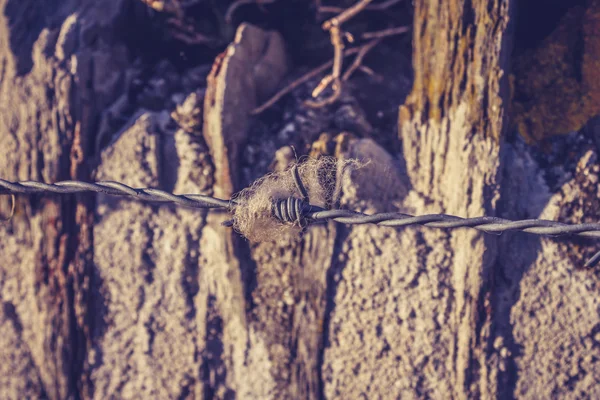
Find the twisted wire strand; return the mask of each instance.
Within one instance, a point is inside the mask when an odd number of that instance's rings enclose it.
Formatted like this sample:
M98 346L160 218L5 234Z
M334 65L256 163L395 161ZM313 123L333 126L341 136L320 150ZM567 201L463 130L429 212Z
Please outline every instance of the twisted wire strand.
M347 210L327 210L314 206L310 206L311 209L307 212L306 217L315 221L331 219L337 222L345 224L374 224L382 226L403 227L418 225L435 228L453 228L470 227L487 233L498 234L510 231L520 231L545 236L577 235L585 237L600 238L600 223L568 224L542 219L531 219L515 221L496 217L483 217L465 218L444 214L433 214L417 216L401 213L380 213L371 215Z
M445 214L433 214L417 216L401 213L389 213L365 214L360 212L338 209L330 210L309 204L305 189L300 183L298 188L305 200L292 197L285 199L274 199L272 206L272 216L284 223L299 223L303 225L309 223L330 220L347 225L368 224L393 227L405 227L417 225L440 229L473 228L487 233L498 234L511 231L520 231L543 236L574 235L591 238L600 238L600 223L569 224L543 219L531 219L514 221L495 217L484 217L466 218ZM238 204L233 200L226 200L204 195L192 194L178 195L154 188L134 188L119 182L103 181L92 183L77 181L63 181L52 184L30 181L13 182L0 179L0 195L31 194L53 193L58 194L71 194L87 192L93 192L134 198L139 201L149 202L168 203L194 208L207 209L223 208L231 212ZM600 262L600 251L584 264L590 267ZM228 221L225 226L233 226L232 221Z
M465 218L444 214L433 214L417 216L401 213L380 213L370 215L358 212L346 210L328 210L310 205L305 210L304 218L313 221L333 220L339 223L352 225L359 224L373 224L392 227L404 227L418 225L435 228L445 229L466 227L476 229L486 233L497 234L512 231L520 231L545 236L576 235L589 238L600 238L600 223L567 224L549 220L539 219L531 219L515 221L496 217L484 217ZM584 268L591 268L600 263L600 250L584 263Z
M77 181L63 181L52 184L48 184L34 181L30 181L12 182L0 179L0 194L39 194L43 193L70 194L89 192L103 193L103 194L119 196L128 196L140 201L149 202L172 203L178 205L195 208L218 208L231 209L236 203L232 200L225 200L203 195L191 194L176 195L162 190L151 188L134 188L118 182L108 181L103 181L92 183Z
M466 218L445 214L433 214L417 216L401 213L388 213L366 214L359 212L339 209L331 210L308 204L302 200L293 198L279 199L274 202L277 212L273 215L283 222L293 222L303 217L313 221L333 220L337 222L350 225L365 224L374 224L382 226L403 227L418 225L435 228L455 228L468 227L495 234L511 231L521 231L544 236L557 236L570 234L600 239L600 223L567 224L555 221L539 219L531 219L515 221L496 217L482 217ZM233 200L224 200L205 195L191 194L178 195L154 188L134 188L119 182L103 181L92 183L77 181L63 181L52 184L30 181L12 182L0 179L0 194L39 194L44 193L69 194L93 192L134 198L138 201L168 203L195 208L222 208L231 210L238 204Z

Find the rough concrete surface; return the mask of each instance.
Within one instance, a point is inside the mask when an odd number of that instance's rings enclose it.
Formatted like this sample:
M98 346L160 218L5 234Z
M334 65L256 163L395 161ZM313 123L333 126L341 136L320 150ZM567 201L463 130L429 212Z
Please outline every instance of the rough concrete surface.
M112 196L18 196L15 216L0 227L0 398L331 399L596 398L600 396L600 329L599 272L579 268L596 248L595 242L508 233L496 237L467 229L451 230L338 225L332 222L311 226L301 235L283 235L255 244L220 224L231 215L139 202ZM138 187L157 187L177 193L225 194L242 189L248 178L286 167L294 159L290 145L347 160L371 161L335 177L341 207L370 212L398 211L419 214L443 212L464 216L495 215L510 218L545 218L571 222L593 222L600 209L597 186L600 167L597 146L590 140L561 141L553 151L568 161L561 162L502 133L504 120L503 53L510 13L508 0L472 1L472 20L462 18L460 6L446 13L455 30L449 49L429 64L426 46L450 39L437 35L435 2L415 1L416 15L432 15L415 42L422 44L412 62L430 65L416 73L414 89L400 113L401 152L377 142L376 126L348 123L340 115L366 115L349 88L332 109L302 110L295 98L280 106L284 116L274 134L248 111L279 86L286 69L280 38L255 27L244 26L229 54L248 54L256 70L247 76L216 67L196 66L181 70L164 58L145 65L131 40L131 20L141 30L149 23L146 5L131 0L50 2L43 7L26 0L0 0L0 178L11 180L114 180ZM446 64L465 79L462 84L446 77ZM8 200L0 198L0 216L8 212ZM251 97L235 99L247 87L254 88ZM240 154L233 162L228 146L235 146ZM310 82L297 90L308 93L317 82ZM477 50L464 59L462 51L470 46ZM227 106L227 101L245 102L243 107Z

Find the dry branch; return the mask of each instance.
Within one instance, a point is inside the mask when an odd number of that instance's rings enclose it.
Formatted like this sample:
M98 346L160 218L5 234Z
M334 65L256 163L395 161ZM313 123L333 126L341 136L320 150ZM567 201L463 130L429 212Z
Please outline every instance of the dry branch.
M339 86L339 80L341 73L343 58L344 44L340 28L337 25L330 28L331 41L334 51L332 73L324 78L319 84L312 94L313 98L317 97L331 84Z
M357 68L366 74L370 76L372 76L379 80L383 78L382 77L374 72L371 68L365 65L361 65Z
M322 28L330 32L330 40L334 49L334 53L332 73L324 78L312 93L313 98L318 97L330 84L333 92L331 96L320 101L308 100L304 104L310 107L318 108L335 102L341 94L341 74L343 59L344 44L343 37L344 35L340 27L343 23L348 21L362 11L372 0L362 0L342 12L338 15L324 22Z
M316 98L331 85L332 95L322 100L307 100L304 104L310 107L317 108L334 103L342 93L342 83L348 80L358 68L370 76L375 76L374 71L362 64L364 58L383 38L409 31L409 27L392 28L380 31L365 33L361 38L374 39L362 46L344 51L344 37L350 42L354 41L353 35L341 30L340 25L349 20L366 8L372 0L362 0L346 10L342 10L340 14L323 23L322 27L330 32L330 40L334 49L334 55L333 60L323 64L305 74L282 89L260 106L251 111L251 115L259 114L274 104L285 95L312 78L323 72L331 66L333 71L322 79L312 92L312 97ZM358 55L342 77L343 58L353 54ZM238 0L229 8L228 13L241 5L257 1L255 0ZM394 0L375 5L383 9L399 2L399 0Z
M256 115L261 113L274 104L284 96L302 84L328 69L333 65L333 59L315 68L292 82L278 92L263 104L252 111L251 114ZM346 57L358 53L361 48L355 48L344 51L343 56Z
M318 108L333 103L338 99L341 93L341 83L347 81L356 70L358 69L371 76L376 76L375 72L362 64L364 58L383 38L407 32L411 27L399 27L378 31L365 33L361 37L365 39L373 39L365 45L351 49L345 50L342 38L342 32L338 26L332 26L330 30L334 47L334 58L310 71L279 91L267 101L252 111L251 114L256 115L261 113L274 104L284 96L302 84L326 70L327 68L332 67L332 73L325 76L314 89L311 95L314 98L318 97L325 89L331 85L333 92L331 96L321 101L308 100L304 103L309 107ZM341 77L341 71L343 58L357 53L357 57Z
M374 39L383 38L391 36L408 32L411 28L407 26L398 27L386 29L381 31L367 32L362 34L361 37L364 39Z
M333 92L332 95L322 100L314 101L316 100L307 100L303 103L307 106L313 108L318 108L334 103L340 97L341 93L341 82L339 77L333 80L331 87Z
M380 39L375 39L365 45L361 47L358 53L350 67L346 70L342 78L342 81L347 81L357 68L358 69L362 64L362 62L367 53L375 47L380 41Z
M324 22L323 29L328 30L335 26L340 26L355 16L363 10L372 0L362 0L342 12L338 15Z

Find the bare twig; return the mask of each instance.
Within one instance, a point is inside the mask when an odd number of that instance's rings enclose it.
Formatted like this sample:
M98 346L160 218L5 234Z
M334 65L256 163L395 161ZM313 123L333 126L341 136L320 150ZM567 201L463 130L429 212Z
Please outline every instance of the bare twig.
M363 34L362 38L374 38L370 42L360 47L356 56L353 62L340 79L342 56L335 53L333 63L333 69L332 74L325 77L313 92L312 96L317 97L331 82L333 91L331 96L320 101L307 100L305 104L310 107L317 108L331 104L337 100L341 94L341 87L342 83L347 81L357 69L361 68L364 57L384 38L406 32L411 28L408 27L401 27ZM336 50L343 46L335 43L332 35L332 42ZM331 32L339 30L339 26L332 26L330 30ZM339 60L339 69L336 69L336 60ZM371 69L366 70L373 73Z
M411 28L408 26L404 26L402 27L398 27L386 29L381 31L367 32L362 34L361 37L364 39L378 39L387 37L404 33L408 32Z
M376 76L376 74L369 68L363 65L362 62L367 53L375 47L380 41L383 38L405 32L410 28L406 27L400 27L370 33L375 39L362 46L346 50L341 49L341 56L335 54L334 59L310 71L282 89L262 105L252 110L251 114L256 115L261 113L270 107L287 94L302 84L316 76L324 71L328 68L333 66L332 73L327 75L321 80L312 93L313 98L317 97L330 85L332 85L333 92L331 96L321 101L308 100L304 103L309 107L318 108L333 103L338 99L341 93L341 83L347 81L357 68L369 75ZM336 71L335 61L338 60L340 72L343 58L357 53L357 56L351 65L341 78L338 73L337 82L335 77Z
M338 14L344 11L344 8L340 7L330 6L321 6L317 8L318 12L327 13L334 13Z
M343 32L342 34L344 39L349 43L354 43L355 41L355 39L351 32Z
M329 74L320 81L316 88L312 90L311 96L314 98L318 97L320 93L326 89L334 80L334 79L333 75Z
M367 53L375 47L380 41L380 39L375 39L361 47L358 53L350 67L346 70L342 78L342 81L347 81L350 77L362 64L362 62Z
M316 98L331 84L332 88L332 95L325 99L318 101L312 100L308 100L304 103L310 107L316 108L333 103L338 99L341 94L341 73L343 61L344 43L343 38L345 35L341 29L340 26L355 16L367 6L373 0L362 0L345 10L338 15L324 22L322 28L330 32L330 40L334 50L332 73L324 78L313 92L311 97Z
M317 98L330 84L332 87L332 95L325 99L319 101L311 100L305 101L305 105L314 108L319 108L326 105L331 104L337 100L341 94L341 85L340 78L343 61L344 41L343 43L342 32L338 25L329 27L330 36L330 40L333 46L334 50L332 73L323 78L312 93L312 97Z
M374 71L369 67L365 65L361 65L358 67L358 71L359 70L367 75L368 75L374 80L378 82L380 82L384 81L384 77L380 74L379 74Z
M331 42L334 48L334 55L332 71L332 75L334 79L338 79L341 73L343 59L344 43L342 38L341 29L337 26L330 28Z
M357 68L361 71L366 74L370 76L376 77L378 79L382 78L369 67L365 65L361 65Z
M312 98L317 98L330 84L335 83L339 84L339 80L341 73L343 58L344 45L340 28L337 26L333 26L330 30L331 42L333 46L334 50L332 73L323 78L323 79L315 89L312 94Z
M251 111L251 115L256 115L261 113L274 104L284 96L302 84L323 72L333 65L333 59L319 66L298 78L278 92L267 101L260 106ZM346 57L355 54L357 54L361 47L357 48L354 48L344 51L343 56Z
M319 101L311 100L307 100L303 103L307 106L313 108L318 108L334 103L340 97L341 93L341 83L340 78L335 78L332 85L331 84L332 90L332 95L324 99Z
M322 27L330 32L330 38L334 51L333 60L318 67L299 78L278 92L266 102L252 111L251 115L257 115L270 107L285 95L303 83L324 71L331 66L333 71L324 77L315 88L312 93L313 98L317 97L331 85L332 95L322 100L308 100L304 103L309 107L318 108L333 103L338 99L342 91L342 82L347 81L358 68L370 75L376 75L371 69L362 65L362 61L368 52L379 43L380 39L389 36L407 31L410 28L404 27L396 28L370 33L372 40L363 46L344 51L344 37L348 37L346 33L341 30L340 25L355 16L369 5L372 0L362 0L346 10L341 10L341 13L325 22ZM358 55L346 72L341 77L343 59L352 54ZM375 6L386 8L402 0L389 0ZM320 11L325 7L319 7Z
M340 26L352 18L365 8L372 0L361 0L338 15L324 22L322 26L324 30L329 30L335 26Z
M300 85L321 73L333 65L333 61L328 61L330 62L325 63L314 69L297 79L287 86L278 92L267 101L260 106L251 111L250 115L256 115L261 113L265 110L270 107L277 102L277 101Z

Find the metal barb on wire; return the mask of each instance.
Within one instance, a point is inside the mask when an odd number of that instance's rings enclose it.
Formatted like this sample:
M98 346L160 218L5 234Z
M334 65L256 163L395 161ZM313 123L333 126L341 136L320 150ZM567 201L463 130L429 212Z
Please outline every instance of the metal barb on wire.
M329 210L310 204L307 191L301 181L297 169L292 168L295 183L303 199L295 197L274 200L272 206L272 216L284 223L297 223L304 227L311 223L329 220L349 225L364 224L372 224L391 227L405 227L419 225L433 228L446 229L466 227L475 229L488 233L498 234L511 231L520 231L545 236L575 235L588 238L600 238L600 223L567 224L549 220L531 219L515 221L494 217L463 218L446 214L434 214L418 216L401 213L379 213L370 215L354 211L338 209ZM178 195L152 188L134 188L118 182L106 181L91 183L76 181L65 181L49 184L32 181L13 182L0 179L0 195L33 194L70 194L92 192L128 197L145 202L169 203L181 206L204 209L222 208L231 212L238 204L233 200L226 200L203 195L191 194ZM600 251L586 262L585 267L592 267L600 262ZM233 226L231 220L226 226Z
M273 201L272 208L272 215L281 222L288 223L295 223L304 229L308 224L307 213L310 209L310 201L308 193L304 185L301 180L297 164L294 164L291 169L292 176L296 187L302 196L302 198L290 197L282 199L277 199Z

